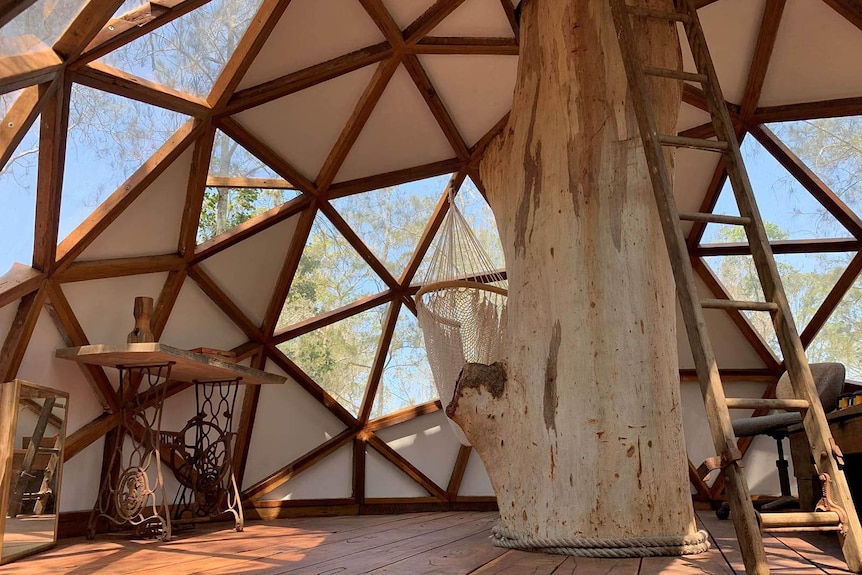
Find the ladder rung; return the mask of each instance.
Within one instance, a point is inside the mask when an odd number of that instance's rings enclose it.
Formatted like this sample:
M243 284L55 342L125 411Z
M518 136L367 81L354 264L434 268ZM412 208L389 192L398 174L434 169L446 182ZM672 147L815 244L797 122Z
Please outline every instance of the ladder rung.
M780 529L791 530L801 528L825 528L836 527L841 524L838 513L833 511L823 511L821 512L788 512L766 513L760 514L760 522L763 530Z
M807 400L793 399L777 399L755 398L726 398L726 404L729 409L782 409L790 411L802 411L809 408L809 404Z
M59 448L47 447L37 447L37 451L41 453L48 453L57 454L61 453Z
M695 212L680 212L679 217L681 220L712 223L747 226L752 221L747 217L733 216L718 214Z
M680 13L660 10L637 6L626 5L627 10L631 15L661 19L686 23L690 22L691 18L689 15Z
M708 77L703 74L689 72L678 70L664 68L650 67L644 67L643 72L648 75L675 79L693 82L697 82L703 84L708 81Z
M728 147L728 143L724 141L713 140L670 135L660 135L659 140L662 145L677 147L681 147L706 150L720 152L726 151Z
M778 311L778 304L771 302L761 302L719 299L705 299L700 301L703 308L716 309L733 309L755 311Z

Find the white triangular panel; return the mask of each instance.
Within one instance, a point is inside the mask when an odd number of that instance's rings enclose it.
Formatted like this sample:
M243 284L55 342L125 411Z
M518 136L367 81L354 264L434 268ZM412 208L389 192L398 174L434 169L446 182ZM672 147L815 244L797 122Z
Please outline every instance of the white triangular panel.
M97 497L100 483L101 467L104 450L105 437L101 437L85 449L63 464L63 477L60 498L60 511L90 511ZM74 405L74 399L70 399L70 405Z
M724 369L762 368L766 366L724 310L706 309L704 315L708 330L709 336L718 365ZM676 308L679 364L681 369L694 369L694 362L678 302ZM701 298L712 298L716 297L708 288L698 275L695 279Z
M361 69L255 108L243 112L233 117L249 131L307 177L314 179L351 115L361 95L373 76L376 66L368 66Z
M446 138L410 76L403 66L399 66L383 93L378 103L337 174L336 182L412 167L450 158L455 155Z
M681 105L677 126L677 132L681 132L685 130L699 126L710 121L711 117L708 113L700 109L685 103Z
M344 431L345 425L289 377L284 385L263 385L261 389L251 437L243 488L248 487ZM265 370L281 375L287 375L270 360Z
M472 146L492 128L511 108L518 63L518 56L436 55L427 55L418 57L468 146Z
M191 349L199 347L205 347L224 350L229 350L247 341L247 337L234 322L230 320L198 286L192 279L187 278L183 284L160 341L168 345L182 349Z
M514 33L499 0L466 0L429 33L429 36L448 36L513 37Z
M426 497L430 494L401 470L393 465L374 449L368 448L366 452L366 497L373 498L418 497Z
M67 411L67 434L72 433L101 414L103 410L102 406L78 365L74 362L55 358L54 351L67 345L55 326L48 312L44 309L40 314L18 372L19 378L67 392L74 398Z
M136 296L148 296L157 301L168 274L164 273L150 274L63 284L62 289L86 335L91 344L125 344L128 334L134 327L135 322L133 314L134 300Z
M862 58L858 58L862 50L862 32L825 3L806 0L789 0L786 5L760 99L759 106L770 106L859 96L862 91Z
M765 0L723 0L708 5L698 10L703 29L724 97L727 101L738 103L742 100L762 17ZM681 25L679 25L684 67L686 71L695 71L694 63Z
M291 500L316 499L349 498L352 494L352 446L349 445L341 448L263 497L263 500Z
M460 449L460 444L441 410L377 432L378 436L397 452L415 466L439 486L445 488L448 483Z
M228 249L213 256L202 262L200 266L245 314L251 320L258 325L262 324L274 287L284 263L284 258L290 244L300 215L296 215L251 237Z
M194 151L190 148L181 155L109 226L105 229L81 255L77 260L89 260L162 254L176 252L188 185L190 168Z
M401 30L406 28L418 18L429 8L434 4L434 0L383 0L384 5Z
M674 156L674 194L679 211L695 212L699 211L718 163L718 154L706 154L701 151L689 149L677 149ZM684 234L688 234L692 226L691 222L683 222L682 227Z
M471 453L462 480L459 491L459 496L494 496L495 494L484 465L475 448Z
M383 41L384 37L357 0L293 0L288 7L239 85L240 89L256 85Z
M5 339L16 315L20 300L16 300L5 306L0 309L0 338L5 341Z

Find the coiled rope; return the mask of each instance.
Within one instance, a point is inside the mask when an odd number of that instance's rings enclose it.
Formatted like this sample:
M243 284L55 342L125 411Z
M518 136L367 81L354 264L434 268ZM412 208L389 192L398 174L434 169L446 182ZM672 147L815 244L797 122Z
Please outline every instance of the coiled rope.
M596 558L620 558L687 555L705 552L710 548L707 532L703 531L684 536L635 537L619 538L544 538L522 535L509 530L498 524L492 530L492 542L496 547Z

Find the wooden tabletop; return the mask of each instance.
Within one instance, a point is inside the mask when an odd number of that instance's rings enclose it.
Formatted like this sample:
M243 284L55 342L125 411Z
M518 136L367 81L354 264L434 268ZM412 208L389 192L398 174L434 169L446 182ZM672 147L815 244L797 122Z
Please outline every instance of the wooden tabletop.
M137 343L118 345L91 345L79 347L56 349L55 357L85 364L112 367L124 366L129 367L163 364L172 361L170 380L203 383L241 378L240 385L285 384L285 377L217 359L209 356L180 349L157 343Z

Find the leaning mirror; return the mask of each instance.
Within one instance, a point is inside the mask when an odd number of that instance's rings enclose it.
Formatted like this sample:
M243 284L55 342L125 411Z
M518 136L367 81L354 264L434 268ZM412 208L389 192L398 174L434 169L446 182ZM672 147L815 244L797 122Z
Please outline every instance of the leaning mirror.
M52 547L56 542L57 523L68 400L68 394L21 380L0 383L0 499L0 510L3 520L0 524L0 564Z

